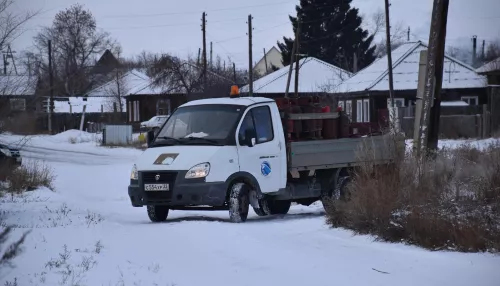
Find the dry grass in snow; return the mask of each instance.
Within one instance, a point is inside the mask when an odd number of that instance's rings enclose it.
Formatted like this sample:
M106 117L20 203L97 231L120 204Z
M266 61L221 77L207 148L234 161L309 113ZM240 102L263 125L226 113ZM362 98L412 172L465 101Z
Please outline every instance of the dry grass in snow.
M350 199L343 201L335 201L331 203L327 213L327 223L335 227L347 227L361 234L374 234L381 240L397 242L402 241L422 246L434 250L447 249L467 252L484 251L500 252L500 145L492 144L480 150L466 145L452 150L440 149L435 160L429 159L419 162L410 153L400 154L394 164L375 168L367 164L355 170L351 176L352 180L348 187ZM372 155L364 152L363 157Z

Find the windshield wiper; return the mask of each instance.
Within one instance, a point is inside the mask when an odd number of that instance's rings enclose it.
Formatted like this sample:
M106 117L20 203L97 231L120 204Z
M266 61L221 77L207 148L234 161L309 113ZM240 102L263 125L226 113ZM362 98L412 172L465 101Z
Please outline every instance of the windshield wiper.
M176 142L176 143L180 143L182 142L178 139L173 137L164 136L160 136L160 137L155 138L157 139L172 140ZM156 144L156 139L155 142Z
M186 137L182 139L186 139L192 141L196 140L200 140L217 145L221 145L221 143L216 140L204 138L202 137Z

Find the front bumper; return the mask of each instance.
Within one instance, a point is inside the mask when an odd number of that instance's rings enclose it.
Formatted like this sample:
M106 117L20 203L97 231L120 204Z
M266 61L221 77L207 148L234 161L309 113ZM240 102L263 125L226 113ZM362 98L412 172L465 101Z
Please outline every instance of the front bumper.
M203 179L184 179L186 171L173 171L169 172L157 172L160 173L177 173L170 183L170 191L144 191L144 183L149 181L145 177L143 172L139 172L139 180L135 181L131 181L128 188L128 192L132 206L137 207L141 207L147 205L162 205L174 207L193 206L211 206L216 207L224 205L228 188L226 182L207 182ZM151 174L156 172L147 172Z

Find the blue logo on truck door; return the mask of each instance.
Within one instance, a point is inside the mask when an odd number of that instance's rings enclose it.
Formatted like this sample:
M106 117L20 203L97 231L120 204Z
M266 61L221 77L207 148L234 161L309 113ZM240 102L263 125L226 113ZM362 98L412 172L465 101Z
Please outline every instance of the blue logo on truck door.
M261 172L263 176L267 177L271 172L271 167L269 162L265 161L261 163Z

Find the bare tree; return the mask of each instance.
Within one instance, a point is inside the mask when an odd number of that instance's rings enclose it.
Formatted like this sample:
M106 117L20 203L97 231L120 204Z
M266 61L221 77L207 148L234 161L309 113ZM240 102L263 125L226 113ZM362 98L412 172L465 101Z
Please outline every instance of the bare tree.
M385 34L386 30L385 21L385 11L380 8L377 11L370 15L370 16L367 20L368 29L371 30L372 34L376 36L380 34L384 34L384 39L380 40L377 44L375 54L379 57L385 56L387 51L386 46ZM397 48L403 44L406 40L407 36L407 29L405 29L404 22L401 21L391 24L391 49L393 50Z
M124 108L124 99L128 92L127 83L124 77L127 76L120 69L116 69L114 75L115 73L115 78L111 82L106 85L106 93L110 95L110 99L106 102L108 103L107 109L112 111L121 113L125 111Z
M52 40L52 49L54 78L59 82L58 91L67 95L74 95L81 94L88 90L92 85L91 71L97 57L101 55L106 49L114 50L117 46L115 42L111 39L108 33L99 31L98 32L96 20L89 10L85 10L82 5L77 4L57 13L51 27L46 27L34 39L35 45L43 55L48 55L48 41ZM45 73L47 70L47 61L43 65Z
M0 49L2 49L8 44L18 37L24 32L23 27L27 22L40 13L40 10L36 11L31 11L24 13L14 13L9 11L11 7L16 2L13 0L0 0Z
M492 61L500 58L500 39L497 39L497 40L490 42L487 47L484 59L482 59L486 64L486 62L490 62Z

